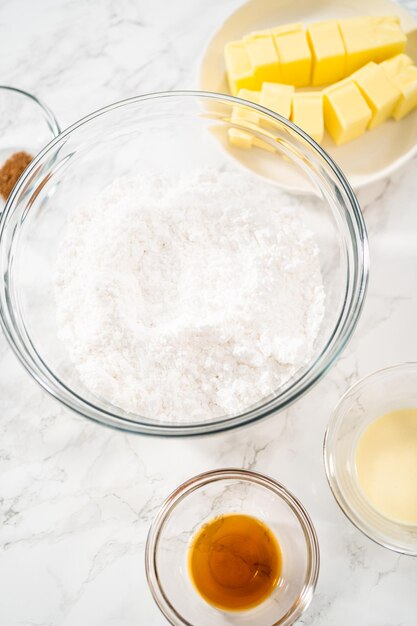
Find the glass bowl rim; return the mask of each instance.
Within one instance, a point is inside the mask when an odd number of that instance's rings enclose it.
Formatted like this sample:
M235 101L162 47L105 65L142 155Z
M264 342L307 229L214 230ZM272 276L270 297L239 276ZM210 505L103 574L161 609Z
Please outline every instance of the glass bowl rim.
M16 93L28 99L40 109L46 121L53 136L52 142L57 139L61 132L61 129L58 121L56 117L50 108L46 104L33 94L23 89L8 85L0 84L0 90L4 90ZM39 154L43 152L44 148L43 147ZM47 142L49 143L45 147L49 146L51 142Z
M164 500L150 526L145 547L145 568L148 585L155 602L168 621L175 626L195 626L180 615L167 598L159 581L156 564L156 558L160 536L165 523L180 502L195 491L211 483L227 480L247 482L269 490L289 507L296 517L305 537L308 559L307 570L301 591L288 612L270 626L290 626L305 612L312 600L318 579L320 566L320 552L317 534L310 516L302 503L283 484L264 474L239 468L222 468L201 473L187 480L181 484Z
M170 91L149 93L115 102L91 113L68 127L39 152L22 175L8 199L0 221L0 253L8 217L18 205L18 196L40 161L57 145L66 141L67 136L94 119L122 107L148 100L194 98L242 104L274 119L290 129L304 140L326 163L345 192L353 227L349 226L351 236L349 241L355 245L354 257L356 270L353 274L351 299L344 305L323 349L308 366L301 376L295 378L289 387L254 409L248 409L237 415L196 422L172 423L138 416L134 419L116 412L117 408L107 409L97 406L72 390L52 372L39 355L31 342L21 338L13 323L14 310L8 309L10 301L2 285L0 291L0 323L12 349L25 368L43 389L64 405L87 418L115 428L143 434L172 436L197 435L219 432L256 421L289 406L316 384L329 369L347 344L357 324L364 302L368 284L369 266L369 252L366 228L359 203L349 183L340 169L332 159L312 138L290 121L262 106L225 94L189 90L185 91Z
M373 371L359 379L344 392L334 408L325 431L323 442L323 462L328 485L339 508L348 520L363 534L369 539L378 545L398 553L409 556L417 556L417 544L410 546L404 542L392 541L388 540L385 534L380 533L353 508L345 497L344 492L340 485L333 467L334 451L331 446L330 439L339 424L339 414L342 407L357 390L366 388L368 384L388 374L396 373L402 370L411 370L415 372L417 379L417 361L406 361L387 366ZM399 528L410 529L417 535L417 525L397 524L393 521ZM384 522L388 519L373 508L374 514Z

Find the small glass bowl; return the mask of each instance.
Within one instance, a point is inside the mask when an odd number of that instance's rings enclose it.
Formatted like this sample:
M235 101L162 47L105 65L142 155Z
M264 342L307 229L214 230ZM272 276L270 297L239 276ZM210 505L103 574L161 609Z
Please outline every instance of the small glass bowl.
M360 380L346 392L337 405L329 422L324 439L324 465L330 487L337 502L344 513L355 526L371 539L384 547L404 554L417 556L417 525L409 525L393 521L379 513L367 500L361 490L356 473L355 454L360 437L369 424L386 413L403 408L417 407L417 363L404 363L379 370Z
M315 530L307 513L299 501L281 484L264 475L237 469L224 469L200 474L181 485L166 499L151 526L147 540L145 560L148 583L156 603L169 622L175 626L215 626L243 624L247 626L287 626L294 623L308 607L313 595L319 573L319 547ZM201 526L217 516L232 513L246 514L257 518L266 524L276 536L282 552L282 572L278 584L270 596L255 608L243 611L224 611L209 604L198 594L191 581L188 571L188 552L190 543Z
M41 149L60 133L59 125L53 113L33 95L15 87L0 85L0 167L14 153L23 151L35 157ZM0 212L4 206L4 200L0 196Z

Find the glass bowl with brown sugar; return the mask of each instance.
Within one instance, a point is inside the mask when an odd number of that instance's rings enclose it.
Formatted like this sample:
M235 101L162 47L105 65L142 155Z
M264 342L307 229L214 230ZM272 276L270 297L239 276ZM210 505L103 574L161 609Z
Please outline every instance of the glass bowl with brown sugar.
M21 89L9 86L0 85L0 212L20 176L38 152L52 139L60 133L59 125L52 111L33 95Z

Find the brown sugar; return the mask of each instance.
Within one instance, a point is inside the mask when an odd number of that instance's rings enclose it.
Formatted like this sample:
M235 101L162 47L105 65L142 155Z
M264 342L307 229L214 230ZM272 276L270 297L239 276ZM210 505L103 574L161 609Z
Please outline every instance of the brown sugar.
M7 200L16 182L25 169L34 157L23 151L14 154L6 161L0 169L0 193L4 200Z
M250 516L239 514L230 514L215 518L201 528L192 541L189 556L189 573L196 589L207 602L221 609L235 611L248 609L259 604L269 596L275 588L281 573L282 565L281 551L277 541L271 530L259 520Z

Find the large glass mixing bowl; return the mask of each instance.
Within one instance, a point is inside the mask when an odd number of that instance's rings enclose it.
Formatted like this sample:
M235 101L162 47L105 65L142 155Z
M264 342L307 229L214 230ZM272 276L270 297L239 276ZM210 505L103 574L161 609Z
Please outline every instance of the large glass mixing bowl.
M358 202L342 172L324 151L295 125L264 108L232 97L200 92L168 92L132 98L101 109L71 126L50 143L31 163L10 196L0 222L0 261L2 280L0 287L1 322L9 342L22 363L43 388L65 405L85 416L106 424L141 433L173 435L198 434L222 430L253 421L288 406L316 383L331 366L346 344L356 324L365 296L368 272L368 252L366 231ZM242 413L207 419L177 423L159 421L158 415L139 415L126 412L93 394L83 385L57 333L54 294L55 265L67 218L73 209L94 197L115 178L149 170L174 176L201 167L246 171L248 175L271 181L303 177L311 190L311 196L293 198L301 207L302 218L316 236L326 296L325 314L310 362L279 389Z

